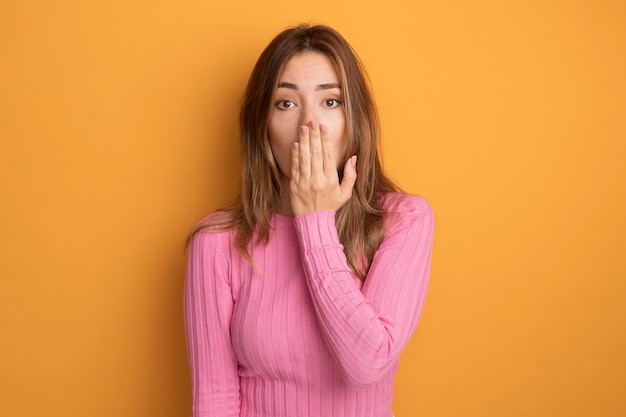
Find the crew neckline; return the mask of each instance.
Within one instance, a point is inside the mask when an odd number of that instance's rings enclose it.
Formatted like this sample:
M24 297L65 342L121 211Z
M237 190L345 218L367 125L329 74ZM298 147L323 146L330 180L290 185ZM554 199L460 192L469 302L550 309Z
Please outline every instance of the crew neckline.
M289 215L285 215L275 212L274 211L273 216L277 221L286 222L291 222L296 217L294 216Z

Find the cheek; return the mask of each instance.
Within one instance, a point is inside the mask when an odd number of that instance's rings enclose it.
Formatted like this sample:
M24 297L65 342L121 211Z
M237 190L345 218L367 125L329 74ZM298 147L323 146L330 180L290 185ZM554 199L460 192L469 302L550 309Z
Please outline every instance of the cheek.
M335 153L335 157L338 170L339 169L343 169L343 163L347 156L346 153L347 149L346 142L344 141L339 141L334 145Z
M290 137L294 135L289 135L286 128L279 124L270 124L269 133L269 140L271 149L275 162L283 175L288 175L290 171L291 151L291 146L293 141Z
M336 154L337 160L341 161L349 155L346 155L348 144L348 140L347 127L344 119L337 125L336 133L334 135L334 147Z
M284 148L288 148L294 139L294 135L291 128L290 130L285 124L277 123L271 123L269 129L269 137L270 143L274 152L278 152Z

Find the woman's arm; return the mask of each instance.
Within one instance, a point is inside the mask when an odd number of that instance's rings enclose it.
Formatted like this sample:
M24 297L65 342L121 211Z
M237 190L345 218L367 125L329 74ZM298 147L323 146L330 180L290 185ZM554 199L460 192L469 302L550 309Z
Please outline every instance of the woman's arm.
M358 286L354 275L348 266L342 246L338 241L334 211L308 213L295 217L295 223L311 296L315 306L319 323L328 345L348 384L356 388L363 388L378 381L393 366L414 332L424 303L429 275L434 227L433 213L427 202L419 197L403 196L387 220L387 233L371 264L362 291Z
M237 370L237 360L232 348L229 329L233 306L233 302L228 271L227 235L202 231L193 236L189 249L184 290L184 309L186 336L193 395L193 417L213 417L240 416L239 380Z

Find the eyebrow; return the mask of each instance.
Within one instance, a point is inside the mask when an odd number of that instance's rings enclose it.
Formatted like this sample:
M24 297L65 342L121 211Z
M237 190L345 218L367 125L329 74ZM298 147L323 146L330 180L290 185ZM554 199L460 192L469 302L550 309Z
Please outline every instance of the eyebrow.
M339 83L324 83L326 84L321 84L316 86L315 89L317 91L321 90L336 89L341 89L341 87ZM278 84L278 88L284 88L291 89L297 91L299 90L299 88L296 84L287 82L282 82Z

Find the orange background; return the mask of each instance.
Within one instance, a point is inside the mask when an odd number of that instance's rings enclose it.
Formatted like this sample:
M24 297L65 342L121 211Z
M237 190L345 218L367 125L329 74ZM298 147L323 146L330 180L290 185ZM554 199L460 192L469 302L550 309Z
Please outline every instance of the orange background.
M0 231L0 416L181 416L190 413L190 396L182 318L183 241L194 222L232 197L238 180L237 109L247 77L262 48L285 26L308 20L335 26L357 49L369 70L382 117L384 159L389 173L405 190L425 196L436 210L437 229L431 285L424 315L416 335L403 356L396 389L396 416L622 416L626 414L626 9L623 1L392 1L242 2L115 0L106 2L5 0L0 3L0 162L1 178Z

